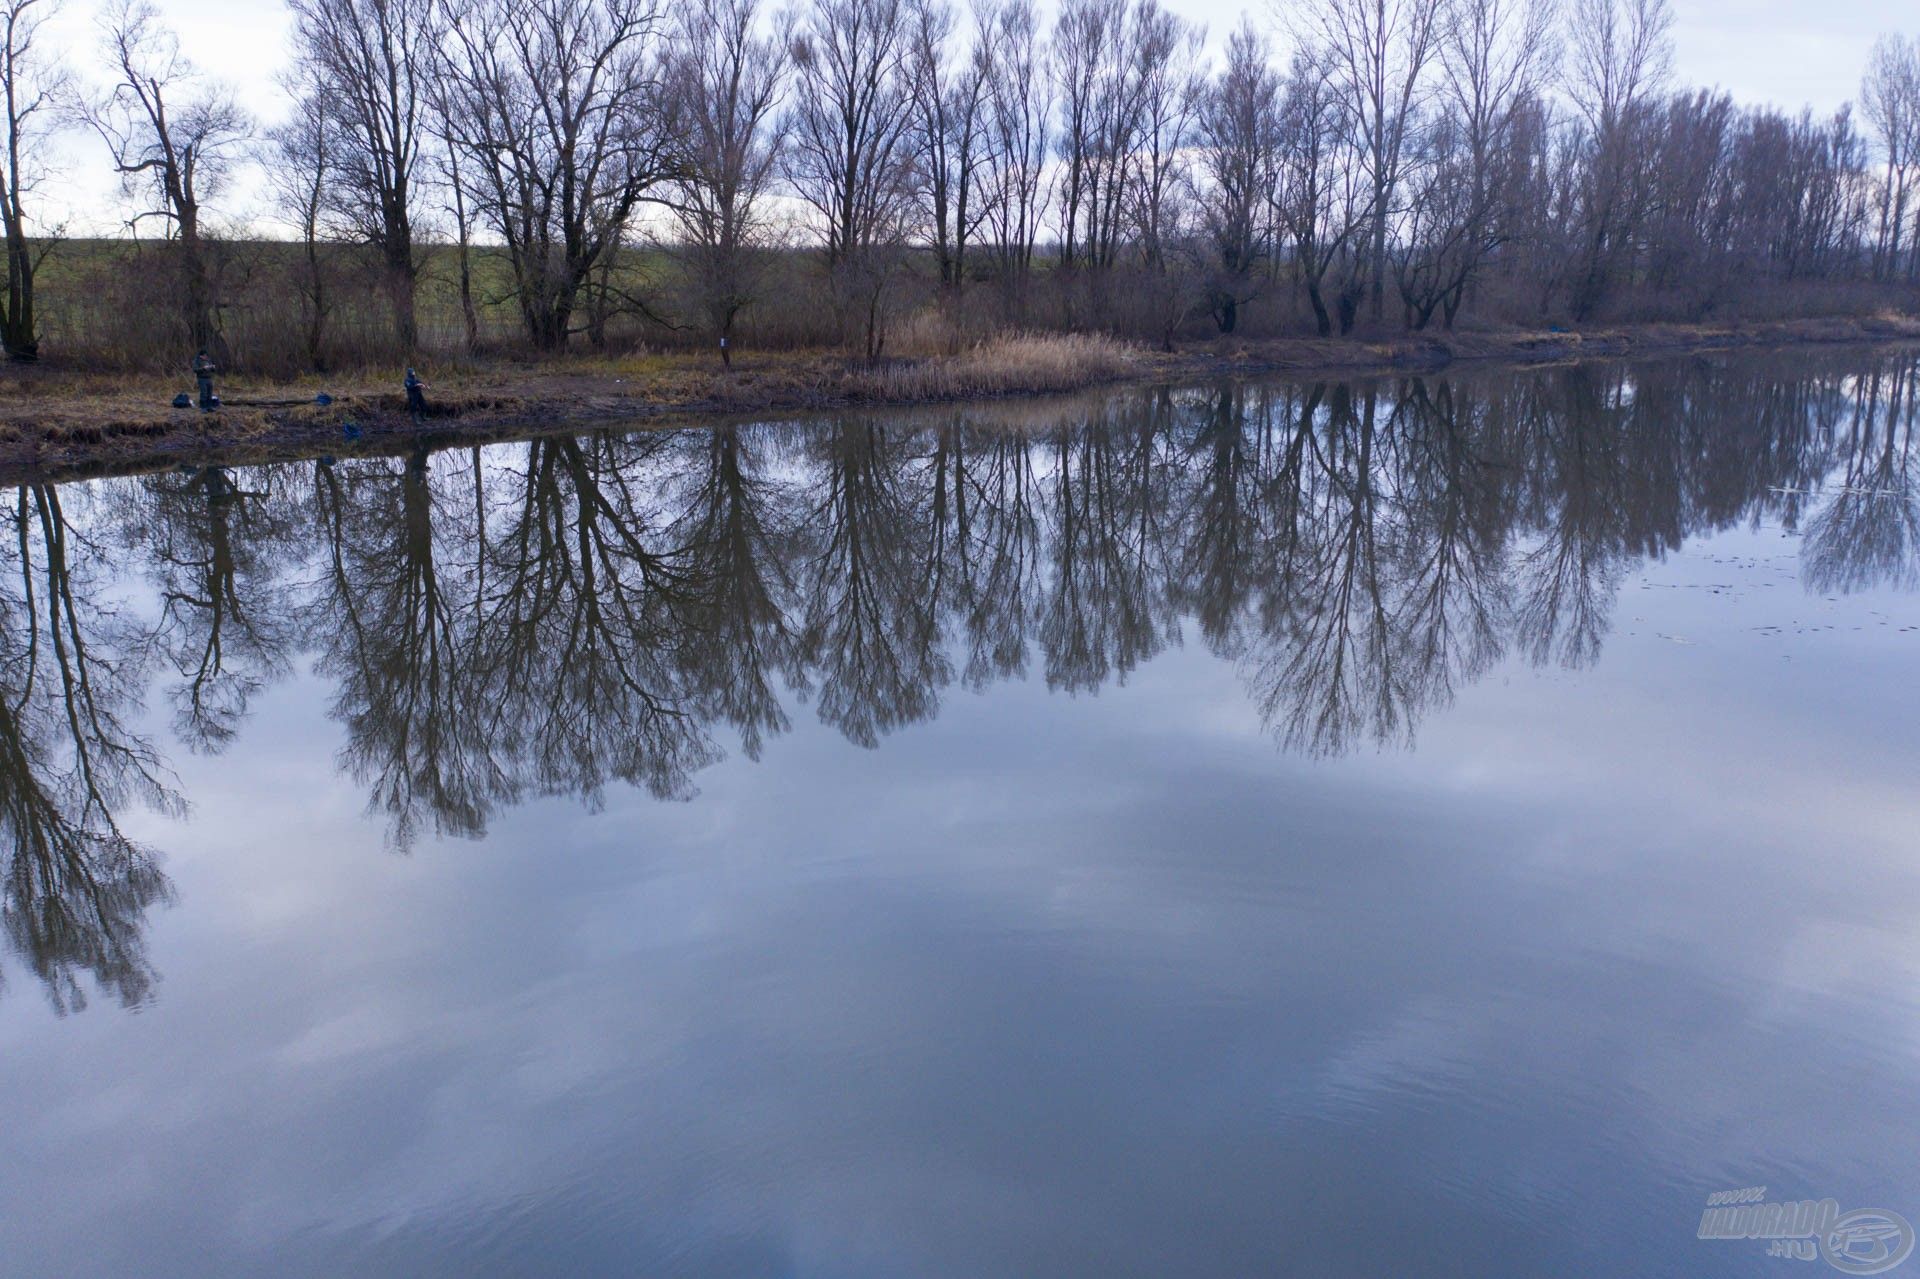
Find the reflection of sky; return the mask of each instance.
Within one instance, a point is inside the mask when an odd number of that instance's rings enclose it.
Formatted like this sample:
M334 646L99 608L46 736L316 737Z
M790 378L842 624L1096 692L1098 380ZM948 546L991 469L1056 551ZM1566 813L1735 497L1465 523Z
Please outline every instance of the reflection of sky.
M1601 663L1586 673L1503 665L1422 722L1417 747L1319 763L1275 751L1230 666L1189 641L1094 697L1048 696L1038 679L946 695L941 715L862 752L801 711L759 765L736 758L700 774L701 797L676 806L617 788L597 816L554 800L502 811L489 839L393 854L328 755L341 738L311 677L275 689L227 757L176 759L197 812L186 829L138 818L138 833L167 849L181 904L152 918L157 1002L56 1020L24 986L0 1002L0 1257L21 1273L621 1272L707 1274L1753 1274L1765 1245L1693 1239L1706 1194L1750 1184L1920 1215L1916 1138L1915 772L1920 602L1888 595L1809 597L1791 574L1797 541L1765 528L1712 538L1624 580Z

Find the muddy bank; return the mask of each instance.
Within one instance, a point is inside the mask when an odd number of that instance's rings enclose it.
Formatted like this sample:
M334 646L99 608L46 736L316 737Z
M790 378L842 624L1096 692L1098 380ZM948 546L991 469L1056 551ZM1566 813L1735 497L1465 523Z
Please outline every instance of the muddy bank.
M221 387L226 406L212 416L170 407L179 388L166 379L77 375L42 369L0 370L0 481L50 480L135 472L191 462L253 463L320 456L382 454L603 425L664 426L823 410L1028 397L1110 386L1272 375L1303 377L1433 372L1464 363L1534 366L1763 347L1920 343L1920 322L1897 316L1718 326L1648 326L1580 332L1514 331L1409 336L1380 341L1328 339L1217 340L1165 354L1095 338L1005 338L957 356L914 357L873 364L832 355L781 352L741 356L730 373L705 357L677 354L467 368L434 377L433 413L418 422L407 414L402 393L355 378L262 386L234 378Z

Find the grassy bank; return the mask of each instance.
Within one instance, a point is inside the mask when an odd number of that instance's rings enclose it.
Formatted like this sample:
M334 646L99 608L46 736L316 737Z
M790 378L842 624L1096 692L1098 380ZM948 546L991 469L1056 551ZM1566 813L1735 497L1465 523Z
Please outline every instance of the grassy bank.
M0 476L53 476L133 469L205 457L281 458L346 448L343 423L355 423L362 447L381 448L422 433L478 439L569 426L1037 395L1119 383L1280 374L1305 376L1432 371L1465 361L1537 364L1773 345L1920 342L1920 322L1895 316L1722 326L1655 326L1587 332L1498 331L1369 342L1311 339L1203 343L1168 355L1093 336L1013 334L956 353L868 362L822 353L741 353L729 373L712 357L678 353L599 358L576 354L542 362L498 362L424 371L434 413L420 424L408 418L398 377L380 384L359 376L270 382L222 380L223 410L211 416L169 406L191 380L85 373L48 365L0 368ZM313 401L324 390L335 402L322 408Z

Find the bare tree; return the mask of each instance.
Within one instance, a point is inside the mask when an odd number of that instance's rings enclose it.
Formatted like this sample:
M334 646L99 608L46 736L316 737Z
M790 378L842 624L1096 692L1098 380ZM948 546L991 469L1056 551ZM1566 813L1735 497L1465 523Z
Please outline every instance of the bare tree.
M1823 121L1806 109L1788 124L1777 112L1758 112L1752 125L1753 141L1743 167L1750 176L1741 186L1751 201L1763 203L1768 212L1765 228L1756 231L1776 269L1788 280L1805 277L1835 277L1848 271L1856 260L1854 251L1863 241L1868 218L1867 143L1854 124L1851 108L1844 107ZM1770 133L1779 139L1782 157L1764 154L1764 141Z
M316 90L310 89L298 99L299 106L290 118L267 133L266 168L279 212L299 233L302 257L297 286L305 315L306 360L314 370L325 370L324 346L327 322L333 308L327 252L327 193L337 161L331 146L333 134L326 126Z
M1193 133L1193 122L1207 85L1199 57L1204 30L1159 7L1156 0L1137 0L1127 47L1129 90L1137 146L1118 153L1126 203L1145 260L1157 264L1175 236L1168 208L1183 190L1184 156Z
M867 356L878 357L884 344L884 306L911 200L913 168L907 138L911 126L908 27L900 0L811 0L793 46L797 99L788 119L787 176L797 194L820 217L828 266L844 305L859 313Z
M1060 261L1069 268L1079 260L1096 267L1110 265L1117 238L1121 183L1118 158L1131 149L1134 117L1126 100L1121 50L1126 30L1125 0L1065 0L1060 9L1053 36L1055 89L1061 115L1057 145L1062 167L1058 188L1060 203Z
M1052 106L1048 68L1049 52L1039 33L1037 16L1030 0L1011 0L1003 6L982 8L981 27L988 44L990 137L983 205L1015 314L1022 306L1048 200L1047 182Z
M1586 190L1584 199L1582 273L1574 289L1573 307L1576 317L1586 318L1600 302L1611 284L1615 261L1644 216L1644 188L1633 181L1634 166L1646 157L1635 143L1635 133L1646 125L1645 113L1670 73L1672 12L1667 0L1573 0L1567 88L1587 128Z
M128 196L145 195L145 205L128 222L135 229L148 218L163 222L181 273L179 308L190 344L203 348L217 344L215 276L203 235L203 202L217 194L250 127L247 117L225 88L200 86L196 70L180 51L178 36L160 24L159 12L149 0L116 0L103 17L106 58L115 81L87 107L86 117L109 148Z
M1596 135L1605 135L1664 84L1672 68L1671 30L1673 18L1668 0L1571 0L1569 25L1572 31L1566 87Z
M1486 257L1515 234L1529 157L1524 143L1538 119L1545 86L1557 66L1558 47L1553 35L1558 0L1449 0L1442 14L1438 51L1445 109L1452 118L1433 140L1436 156L1454 147L1452 181L1464 188L1455 199L1458 217L1445 234L1453 247L1433 268L1433 281L1450 327L1473 277Z
M1559 51L1552 29L1558 14L1558 0L1450 0L1442 14L1438 53L1445 96L1463 119L1476 185L1485 186L1512 129L1516 108L1540 93L1557 66Z
M678 168L658 58L663 21L658 0L478 0L446 14L443 66L451 143L460 150L480 216L503 241L528 337L541 349L559 349L575 331L574 316L597 268L615 251L636 210Z
M1137 144L1130 154L1122 152L1123 196L1142 270L1143 299L1151 311L1152 327L1164 350L1172 351L1174 333L1201 302L1202 266L1193 234L1196 222L1189 160L1195 115L1205 95L1206 80L1199 56L1204 31L1160 8L1154 0L1137 0L1128 51Z
M1272 66L1270 48L1245 20L1228 40L1226 64L1218 80L1205 92L1195 122L1205 180L1201 212L1213 252L1208 290L1210 306L1222 334L1236 329L1239 307L1257 295L1262 279L1258 267L1271 251L1267 211L1276 186L1280 129L1280 79Z
M759 0L693 0L680 10L676 25L677 47L670 60L669 89L677 103L685 170L671 183L671 204L696 300L729 368L734 322L761 292L772 227L763 205L780 156L780 141L772 127L787 68L788 38L783 30L764 37L758 34Z
M414 176L427 134L423 123L428 65L437 35L431 24L431 0L291 0L296 57L319 88L315 103L332 137L334 181L328 185L329 198L381 259L394 317L396 337L404 352L412 352L418 341L414 294L417 277L412 210Z
M1119 0L1065 0L1056 18L1052 40L1052 90L1060 115L1056 145L1061 170L1056 189L1059 200L1059 260L1064 267L1075 262L1081 207L1091 185L1094 147L1093 96L1107 37L1105 28L1118 20Z
M909 0L908 74L910 78L914 127L910 143L918 160L919 189L931 235L941 284L955 295L963 287L967 246L982 217L978 188L988 142L989 32L977 29L972 48L956 54L951 45L954 22L949 0Z
M1296 52L1285 83L1280 120L1279 173L1274 195L1276 220L1291 240L1294 268L1313 312L1318 333L1326 337L1334 331L1336 311L1341 334L1352 329L1364 287L1364 265L1357 245L1371 219L1371 197L1357 159L1348 103L1332 82L1324 52L1308 48ZM1337 292L1330 311L1326 290L1330 275L1336 282Z
M1166 271L1173 224L1187 221L1184 150L1201 94L1199 30L1148 0L1065 0L1056 23L1054 68L1061 118L1058 148L1061 170L1058 190L1062 265L1081 279L1065 281L1068 322L1080 306L1107 328L1131 310L1112 294L1114 271L1124 264L1144 268L1145 294L1131 293L1125 302L1141 302L1154 313L1147 326L1165 342L1165 321L1176 293Z
M1885 34L1875 43L1861 88L1861 109L1878 140L1884 161L1874 252L1874 271L1881 279L1891 278L1898 272L1916 167L1920 162L1920 39ZM1915 248L1911 271L1920 272L1920 247Z
M441 145L436 148L434 157L440 186L447 200L446 210L454 219L456 285L461 307L463 346L468 353L477 352L480 343L478 314L474 294L472 239L475 211L461 173L459 149L450 144L450 133L443 131L438 134Z
M1415 115L1427 90L1426 71L1436 51L1442 0L1312 0L1305 15L1307 28L1327 51L1328 67L1345 97L1357 145L1355 153L1370 185L1370 265L1368 281L1374 320L1382 318L1389 229Z
M461 308L464 350L470 354L479 350L479 319L474 294L473 233L479 217L469 185L463 176L460 131L454 126L457 110L447 67L436 57L424 80L429 126L434 144L429 151L435 185L443 201L443 210L452 216L455 236L455 281Z
M34 278L39 259L29 241L26 198L40 180L40 147L54 110L68 93L66 71L41 59L34 44L41 24L58 9L46 0L0 0L0 147L0 237L5 243L5 293L0 299L0 346L12 360L31 361L38 357L39 344L34 309Z
M1465 123L1457 112L1448 109L1434 114L1419 132L1406 169L1406 208L1389 251L1408 329L1424 329L1439 308L1463 291L1482 251L1490 246L1493 193L1476 189Z

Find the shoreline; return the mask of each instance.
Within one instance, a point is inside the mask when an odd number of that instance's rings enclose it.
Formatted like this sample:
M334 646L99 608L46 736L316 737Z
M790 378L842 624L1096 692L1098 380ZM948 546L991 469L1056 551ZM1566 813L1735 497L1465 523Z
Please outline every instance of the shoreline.
M143 472L191 463L247 464L335 456L388 455L423 445L481 444L548 433L624 425L642 429L811 413L1030 399L1101 389L1251 377L1302 379L1435 374L1458 366L1527 368L1753 349L1920 344L1920 320L1882 315L1726 325L1644 325L1575 332L1512 330L1401 336L1379 341L1352 338L1210 339L1170 354L1093 339L1046 335L1001 339L961 355L895 358L876 363L817 353L746 353L728 375L708 356L682 353L621 359L565 358L546 365L509 363L455 372L448 388L431 396L435 412L418 423L407 417L402 394L366 384L363 375L287 383L228 382L221 388L228 401L217 416L170 408L173 382L154 376L80 375L77 386L63 392L57 371L0 369L0 390L15 390L0 402L0 478L10 483L63 481ZM360 436L346 440L341 422L357 423ZM335 397L325 408L311 402L321 389Z

